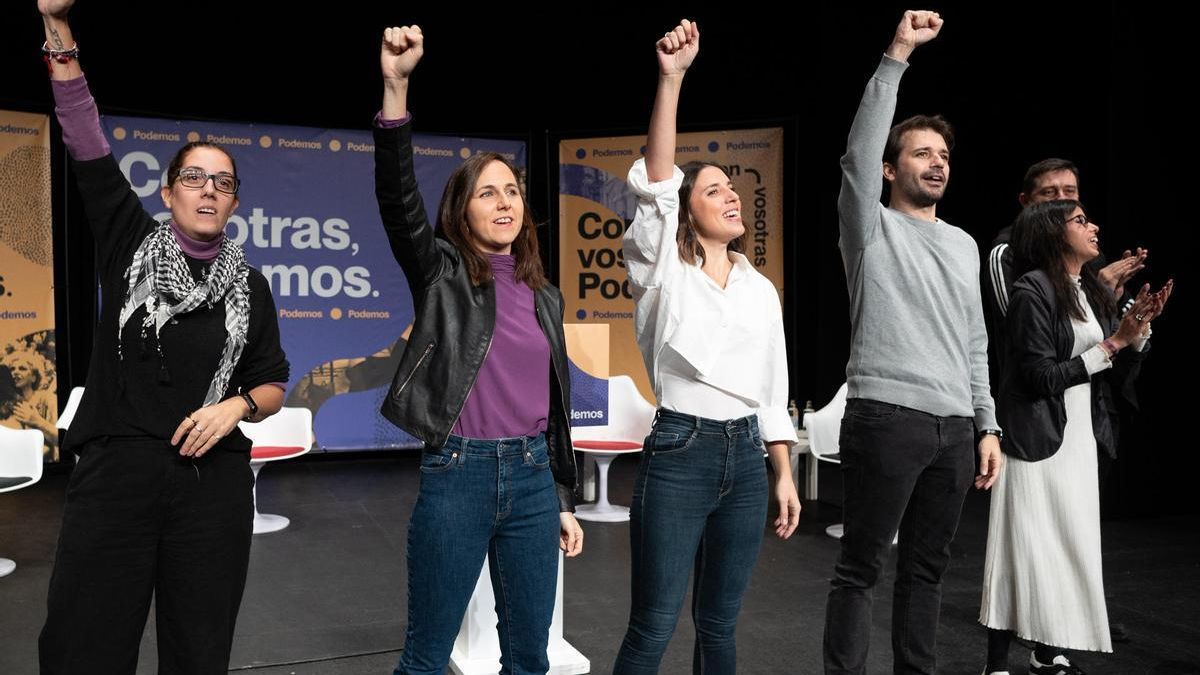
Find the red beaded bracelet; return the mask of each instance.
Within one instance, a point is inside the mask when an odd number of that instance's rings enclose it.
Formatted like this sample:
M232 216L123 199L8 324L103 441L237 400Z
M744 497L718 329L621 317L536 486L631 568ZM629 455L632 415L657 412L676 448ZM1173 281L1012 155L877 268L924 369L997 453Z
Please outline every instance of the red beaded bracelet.
M79 49L77 43L67 50L58 50L52 49L48 46L48 42L44 42L42 49L43 58L48 64L52 60L62 64L68 63L72 59L78 59L79 55Z
M1101 341L1102 348L1108 353L1109 360L1114 359L1120 349L1108 337Z

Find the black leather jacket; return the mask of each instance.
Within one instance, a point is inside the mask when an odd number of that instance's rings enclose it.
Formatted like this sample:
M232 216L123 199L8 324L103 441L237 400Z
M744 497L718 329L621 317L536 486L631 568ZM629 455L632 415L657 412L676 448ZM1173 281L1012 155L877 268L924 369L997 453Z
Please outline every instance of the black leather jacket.
M1133 384L1146 353L1127 348L1119 353L1111 369L1089 376L1081 357L1070 357L1075 339L1070 319L1057 319L1055 294L1049 277L1040 269L1021 276L1013 286L1007 319L1007 353L997 406L997 419L1005 434L1001 448L1006 454L1028 461L1039 461L1054 455L1061 446L1066 422L1064 391L1069 387L1091 381L1092 424L1099 451L1115 458L1117 446L1116 408L1113 391L1136 406ZM1092 310L1107 336L1116 330L1116 317L1106 317L1093 305Z
M394 255L404 272L413 295L416 315L407 346L381 410L384 417L431 447L442 447L459 416L490 347L495 323L496 305L494 284L474 285L457 250L446 240L436 237L428 221L414 172L410 124L393 129L375 128L376 192L383 223ZM562 322L564 303L558 288L548 285L534 292L536 315L550 346L552 366L550 374L550 405L546 438L561 511L574 511L577 474L568 421L569 399L569 375Z

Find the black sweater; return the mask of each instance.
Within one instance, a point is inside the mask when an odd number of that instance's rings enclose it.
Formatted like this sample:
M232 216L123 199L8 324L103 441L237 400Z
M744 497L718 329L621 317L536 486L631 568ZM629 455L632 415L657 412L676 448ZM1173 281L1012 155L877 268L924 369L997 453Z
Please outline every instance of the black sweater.
M139 306L122 330L123 359L118 357L117 330L119 315L128 287L126 274L136 248L158 224L142 207L111 155L94 160L73 162L77 182L96 243L97 269L101 285L101 313L94 340L85 392L66 439L67 450L78 451L84 444L103 436L169 440L182 420L201 406L217 368L226 339L224 300L210 308L206 304L167 323L160 333L162 355L160 360L153 328L142 339L142 323L147 311ZM259 271L250 266L248 279L250 310L248 338L223 399L266 383L287 382L290 370L281 346L275 307L268 283ZM249 452L250 441L236 428L215 446L225 450ZM198 279L206 263L188 258L188 265Z

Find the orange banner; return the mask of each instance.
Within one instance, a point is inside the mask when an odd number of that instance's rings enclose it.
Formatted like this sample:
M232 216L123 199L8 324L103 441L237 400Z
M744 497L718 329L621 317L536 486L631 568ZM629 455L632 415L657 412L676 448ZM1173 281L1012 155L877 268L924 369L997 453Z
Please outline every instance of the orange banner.
M58 461L56 420L58 415L55 356L53 262L49 133L49 118L45 115L0 111L0 424L12 428L32 428L41 430L46 438L45 450L47 461Z
M625 178L631 165L643 153L645 136L562 140L559 147L560 169L559 211L561 227L559 254L560 284L566 303L566 320L584 323L607 323L610 327L610 374L631 376L647 400L655 400L634 335L632 297L628 287L622 253L622 237L636 210L636 199L626 187ZM746 254L751 263L783 293L782 173L783 159L783 130L779 128L686 133L677 136L676 162L680 164L699 159L720 164L732 180L743 202L742 210L749 237Z

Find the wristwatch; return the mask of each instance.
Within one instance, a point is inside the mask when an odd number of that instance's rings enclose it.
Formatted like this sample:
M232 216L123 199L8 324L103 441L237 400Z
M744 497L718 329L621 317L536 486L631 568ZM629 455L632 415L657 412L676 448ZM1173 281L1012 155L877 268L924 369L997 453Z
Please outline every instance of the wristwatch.
M245 401L249 408L249 412L243 419L249 422L259 410L258 406L252 397L247 391L240 394L241 398Z
M998 428L990 428L988 429L984 429L980 431L977 440L981 440L984 435L993 435L997 437L997 439L1001 439L1005 436L1002 430Z

